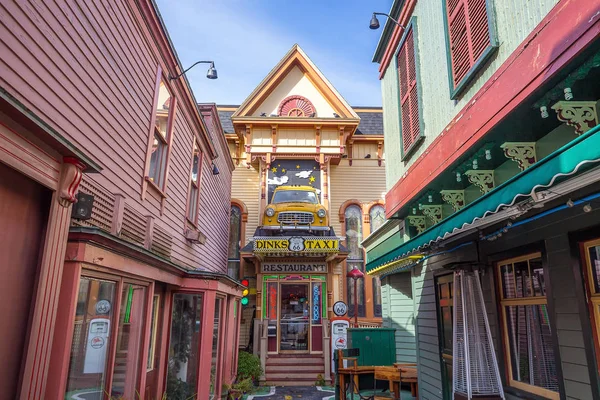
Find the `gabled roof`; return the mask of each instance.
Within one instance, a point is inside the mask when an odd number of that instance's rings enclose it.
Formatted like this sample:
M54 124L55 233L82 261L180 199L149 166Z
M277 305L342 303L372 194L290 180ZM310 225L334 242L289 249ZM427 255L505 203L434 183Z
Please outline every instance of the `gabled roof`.
M351 119L359 119L359 117L350 106L304 52L297 43L290 50L270 72L232 115L231 118L234 119L238 117L251 116L256 109L270 94L294 67L298 67L305 73L308 78L320 91L332 107L342 118Z
M381 107L352 107L354 111L360 118L360 122L354 134L355 135L384 135L383 124L383 116ZM232 105L217 106L219 116L224 133L235 133L235 131L231 118L235 111L240 106Z

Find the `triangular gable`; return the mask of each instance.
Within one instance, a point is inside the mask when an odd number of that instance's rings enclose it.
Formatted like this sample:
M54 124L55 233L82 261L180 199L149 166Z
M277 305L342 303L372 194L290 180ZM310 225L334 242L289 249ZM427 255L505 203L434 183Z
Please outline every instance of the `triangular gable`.
M302 96L306 94L308 99L315 104L315 107L325 111L317 117L333 118L333 112L346 119L359 119L359 117L344 99L313 63L296 43L282 59L270 72L241 105L231 118L257 116L256 113L266 112L268 117L274 110L274 105L279 103L288 95L293 96L297 95ZM285 88L290 86L303 92L296 92L292 90L288 93Z

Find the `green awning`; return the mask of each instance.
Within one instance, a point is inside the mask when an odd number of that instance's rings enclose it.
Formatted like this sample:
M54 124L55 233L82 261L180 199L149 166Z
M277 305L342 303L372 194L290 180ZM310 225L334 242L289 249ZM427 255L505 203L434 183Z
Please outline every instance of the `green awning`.
M598 125L536 163L453 214L441 222L431 227L422 233L385 254L370 260L368 253L366 269L368 272L407 255L447 236L457 230L465 228L476 221L497 212L502 208L514 205L520 197L530 197L536 190L552 186L557 179L572 175L600 161L600 129Z

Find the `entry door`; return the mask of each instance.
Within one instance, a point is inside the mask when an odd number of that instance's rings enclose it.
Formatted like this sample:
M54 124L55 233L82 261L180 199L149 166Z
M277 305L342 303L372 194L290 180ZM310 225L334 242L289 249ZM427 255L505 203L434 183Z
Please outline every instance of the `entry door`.
M590 317L594 331L596 354L596 359L597 366L600 372L600 238L592 241L587 242L582 245L583 257L586 267L586 274L588 305L590 309Z
M281 283L280 297L279 348L280 352L300 352L309 353L310 310L309 301L309 283Z
M437 308L438 320L439 342L441 358L443 393L444 400L448 400L452 399L452 377L453 353L453 274L440 276L435 278Z

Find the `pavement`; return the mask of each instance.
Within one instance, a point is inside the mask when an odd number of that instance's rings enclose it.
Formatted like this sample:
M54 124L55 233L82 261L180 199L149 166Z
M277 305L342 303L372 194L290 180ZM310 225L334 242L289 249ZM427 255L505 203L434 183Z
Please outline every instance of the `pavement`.
M312 386L304 387L274 387L273 385L268 393L262 394L251 395L247 397L247 400L296 400L300 399L305 400L334 400L334 393L333 388L329 387Z

